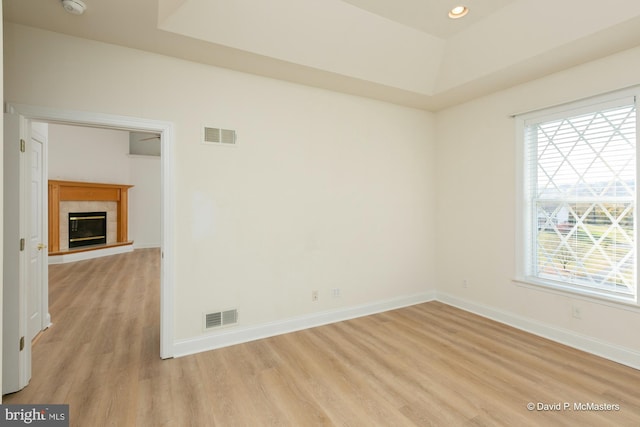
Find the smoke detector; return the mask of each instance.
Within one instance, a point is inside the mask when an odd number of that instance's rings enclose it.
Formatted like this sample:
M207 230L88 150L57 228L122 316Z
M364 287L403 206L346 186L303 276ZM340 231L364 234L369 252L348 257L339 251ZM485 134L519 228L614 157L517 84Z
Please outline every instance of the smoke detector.
M65 10L70 14L79 15L83 14L86 9L86 6L84 2L80 0L62 0L62 4Z

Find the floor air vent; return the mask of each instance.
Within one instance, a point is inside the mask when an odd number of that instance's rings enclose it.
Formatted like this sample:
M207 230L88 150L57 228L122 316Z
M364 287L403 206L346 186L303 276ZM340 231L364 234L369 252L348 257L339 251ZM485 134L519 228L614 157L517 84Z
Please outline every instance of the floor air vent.
M209 313L205 314L204 325L205 329L210 329L238 323L238 313L236 309L224 311Z
M235 130L224 129L208 127L204 127L204 135L203 139L204 143L211 144L236 145L236 134Z

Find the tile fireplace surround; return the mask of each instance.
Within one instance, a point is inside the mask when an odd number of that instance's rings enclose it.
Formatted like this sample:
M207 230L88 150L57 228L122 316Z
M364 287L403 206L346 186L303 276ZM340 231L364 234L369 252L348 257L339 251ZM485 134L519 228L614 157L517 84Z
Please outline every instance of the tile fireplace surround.
M100 247L105 247L130 243L128 239L128 190L132 185L49 180L48 188L49 200L49 216L48 220L49 228L49 255L55 255L69 252L68 241L68 212L76 212L107 211L107 244ZM78 248L84 250L87 248Z

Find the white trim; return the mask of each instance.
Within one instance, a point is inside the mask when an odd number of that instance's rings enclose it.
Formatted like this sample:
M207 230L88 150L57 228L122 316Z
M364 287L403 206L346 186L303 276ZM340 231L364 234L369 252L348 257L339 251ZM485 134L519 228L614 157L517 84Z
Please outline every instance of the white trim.
M174 145L174 130L173 123L164 123L168 125L161 134L161 225L161 269L160 328L160 357L164 359L174 357L175 351L174 320L175 257L174 253L175 241L174 236L175 210Z
M630 299L616 298L610 295L601 294L596 292L590 293L588 288L578 294L573 287L567 287L557 286L551 283L543 282L539 282L533 279L526 278L524 279L512 279L513 283L518 286L543 292L561 295L575 299L583 300L618 309L622 309L635 312L640 313L640 306L634 301Z
M7 103L5 112L11 111L29 120L37 120L52 123L72 124L122 130L155 132L161 134L161 186L162 190L161 211L162 234L161 239L161 252L160 329L160 357L164 359L173 357L174 351L174 287L175 283L174 250L175 199L174 170L174 125L170 122L101 113L67 110L45 107L40 107L18 104Z
M154 243L144 244L138 244L134 242L133 245L134 249L146 249L157 248L161 248L161 245L159 244Z
M315 313L308 315L267 323L243 327L227 328L223 332L213 335L203 335L188 339L175 341L175 357L179 357L265 338L360 317L431 301L435 299L435 290L423 293L381 301L363 305Z
M519 329L551 340L622 364L640 370L640 352L636 350L609 343L562 328L501 310L441 292L437 292L437 300L444 303L514 327Z
M640 85L635 84L633 85L614 90L600 93L587 97L576 100L563 102L559 104L544 106L529 110L510 114L509 117L514 118L521 116L525 116L536 115L543 111L553 109L564 109L569 106L578 102L587 102L589 103L602 97L610 94L617 93L635 92L640 89Z
M162 156L152 155L147 155L131 154L127 154L127 157L137 159L158 159Z
M97 258L107 256L118 254L133 252L133 245L125 245L121 246L112 247L88 251L67 253L68 254L50 255L48 259L48 265L61 264Z
M515 123L515 129L516 133L515 138L516 143L515 152L515 181L516 189L515 194L516 198L515 223L516 241L515 256L516 264L515 269L516 277L523 277L526 273L526 260L529 255L529 250L525 236L528 234L528 229L529 221L527 220L528 212L528 203L526 199L525 184L526 180L527 166L525 160L524 127L524 120L518 118Z

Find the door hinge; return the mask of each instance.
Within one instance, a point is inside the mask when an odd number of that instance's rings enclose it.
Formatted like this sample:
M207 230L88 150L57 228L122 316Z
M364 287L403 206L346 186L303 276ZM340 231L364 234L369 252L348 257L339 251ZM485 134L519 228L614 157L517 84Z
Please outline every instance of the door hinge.
M25 340L24 336L20 338L19 349L19 351L23 351L24 349L25 344Z
M24 139L20 139L20 151L24 153L26 150L26 144Z
M24 251L25 249L25 240L26 239L22 238L20 240L20 251Z

